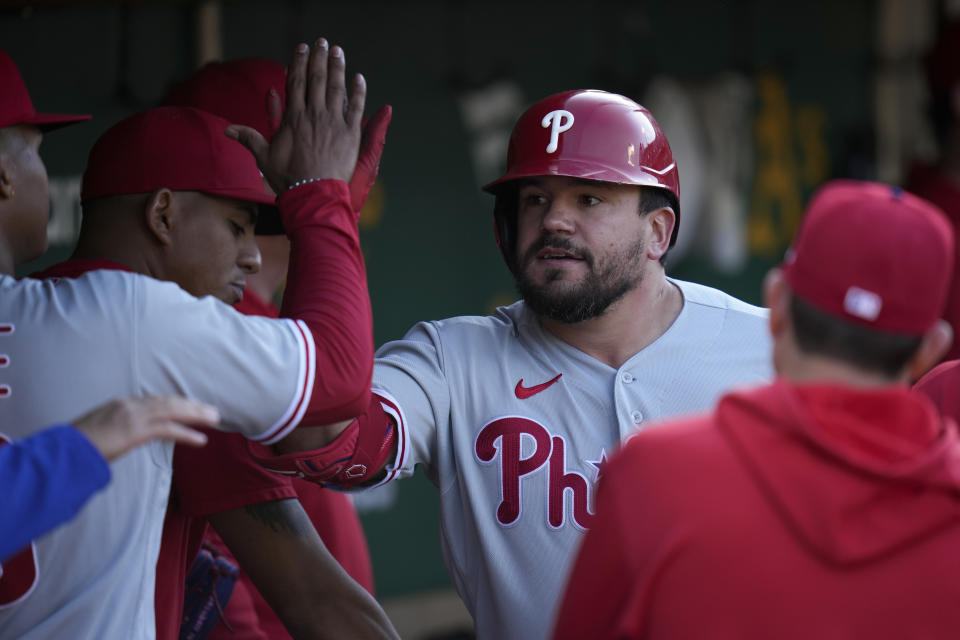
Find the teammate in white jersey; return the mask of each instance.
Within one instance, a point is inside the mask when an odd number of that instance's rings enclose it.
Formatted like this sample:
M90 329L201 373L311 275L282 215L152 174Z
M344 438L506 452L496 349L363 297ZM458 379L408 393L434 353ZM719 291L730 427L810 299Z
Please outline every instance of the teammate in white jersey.
M107 463L151 439L171 439L196 446L204 444L206 436L185 426L187 421L213 426L218 418L214 408L181 398L170 397L111 401L68 424L49 428L5 447L8 437L0 432L0 485L7 490L0 502L0 563L33 540L73 516L89 497L108 483L111 475ZM37 210L49 207L41 198L46 172L38 152L45 132L89 119L86 115L37 113L17 68L7 53L0 50L0 179L0 274L11 276L15 267L42 254L46 246L45 220L48 214L36 215ZM9 355L0 353L0 368L10 366ZM0 395L9 393L9 385L0 379Z
M330 444L309 454L287 454L276 468L344 486L371 479L378 470L375 442L389 444L394 452L382 481L411 475L419 464L440 491L442 545L450 576L474 617L479 638L534 639L547 636L574 552L591 520L594 486L610 453L650 420L706 409L730 387L762 382L772 377L765 311L707 287L666 278L662 262L676 236L678 215L678 173L667 141L649 111L625 97L599 91L575 91L549 96L524 112L512 133L505 176L485 188L496 196L495 217L499 246L524 299L488 317L463 317L417 324L404 339L384 345L377 353L373 388L382 403L347 426L331 426L326 435L345 430ZM300 431L294 437L320 440L319 432Z
M300 422L323 423L356 413L368 404L372 351L372 335L364 269L346 183L356 162L366 85L359 76L346 96L343 53L320 40L313 49L300 45L291 64L286 117L272 144L255 144L263 172L279 194L277 205L293 247L283 321L245 317L213 298L198 300L175 285L119 271L98 271L78 278L55 281L21 280L0 275L0 347L7 358L0 408L0 429L17 437L29 434L31 425L50 424L65 415L77 415L115 396L181 394L218 406L224 427L268 443L283 438ZM91 500L76 519L30 546L32 574L5 570L0 578L0 638L153 638L155 631L153 608L154 570L170 481L171 445L153 442L112 463L113 484ZM181 114L192 135L205 135L200 143L175 138L179 130L171 120L164 121L173 143L181 142L184 161L229 209L234 201L263 202L263 189L257 165L242 147L223 137L224 132L249 143L250 132L210 117ZM36 204L22 216L23 224L41 233L46 219L46 174L36 170L32 196ZM177 222L175 210L161 211L158 229ZM158 189L154 200L184 205L164 189ZM118 172L116 178L135 182L140 176Z

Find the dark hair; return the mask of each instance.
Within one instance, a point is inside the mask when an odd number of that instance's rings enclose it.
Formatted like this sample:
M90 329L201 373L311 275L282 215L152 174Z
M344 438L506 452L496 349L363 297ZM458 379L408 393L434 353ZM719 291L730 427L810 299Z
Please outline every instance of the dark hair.
M828 314L793 295L790 301L789 311L797 344L804 353L825 356L873 373L879 373L891 378L898 376L919 347L923 337L874 330Z
M670 207L676 214L675 225L679 225L679 208L677 199L673 193L665 189L650 187L640 187L639 206L639 211L641 215L663 208ZM669 249L664 253L659 260L661 265L665 265Z

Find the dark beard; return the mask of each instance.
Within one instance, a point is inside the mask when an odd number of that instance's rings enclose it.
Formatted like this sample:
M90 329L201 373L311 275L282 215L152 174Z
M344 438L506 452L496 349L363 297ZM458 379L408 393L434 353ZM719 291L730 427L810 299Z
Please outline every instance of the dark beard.
M640 283L641 277L632 273L630 267L636 264L645 247L641 238L624 254L614 257L596 269L594 257L588 251L576 249L565 237L543 237L531 246L521 260L515 281L518 293L537 316L544 317L566 324L574 324L602 315L608 307L620 299ZM567 291L557 293L548 291L547 287L535 284L526 276L526 269L539 251L547 246L574 252L590 267L588 274L581 284ZM548 282L553 282L562 275L561 269L547 272Z

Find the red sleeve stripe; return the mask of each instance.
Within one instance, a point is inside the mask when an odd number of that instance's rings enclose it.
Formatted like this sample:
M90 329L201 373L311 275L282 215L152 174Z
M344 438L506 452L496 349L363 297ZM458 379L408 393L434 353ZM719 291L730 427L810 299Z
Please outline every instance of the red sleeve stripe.
M269 445L279 441L297 426L303 417L309 404L312 395L315 379L316 352L312 332L302 320L289 321L301 349L302 356L298 362L297 391L287 409L278 421L269 429L253 440Z
M393 463L387 465L387 474L381 481L367 488L384 485L396 478L406 465L408 453L408 437L405 417L396 400L389 394L381 389L373 388L372 393L378 397L385 413L392 417L397 426L397 455Z

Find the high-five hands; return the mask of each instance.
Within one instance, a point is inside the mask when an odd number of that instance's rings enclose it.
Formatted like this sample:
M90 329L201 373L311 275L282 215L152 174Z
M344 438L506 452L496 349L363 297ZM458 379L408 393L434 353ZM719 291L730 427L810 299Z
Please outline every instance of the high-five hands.
M287 74L286 107L279 128L269 144L255 129L238 125L227 127L226 134L242 143L253 153L261 170L273 189L279 194L299 182L307 180L334 179L350 182L356 167L361 138L361 123L366 95L366 82L361 74L355 76L348 96L345 83L345 58L343 50L338 46L329 47L327 41L321 37L311 48L304 44L297 45ZM272 109L279 109L279 96L274 97Z

